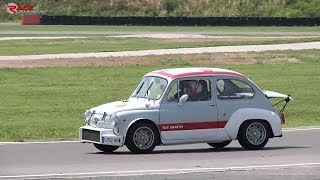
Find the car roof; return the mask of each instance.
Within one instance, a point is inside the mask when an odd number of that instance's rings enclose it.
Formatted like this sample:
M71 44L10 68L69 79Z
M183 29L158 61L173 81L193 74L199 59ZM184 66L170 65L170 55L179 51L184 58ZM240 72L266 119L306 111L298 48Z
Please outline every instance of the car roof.
M225 69L217 68L204 68L201 67L197 68L181 68L165 69L153 71L145 75L148 76L160 76L171 79L175 79L179 78L195 76L203 76L222 75L229 75L238 77L247 78L247 77L240 73L235 71Z

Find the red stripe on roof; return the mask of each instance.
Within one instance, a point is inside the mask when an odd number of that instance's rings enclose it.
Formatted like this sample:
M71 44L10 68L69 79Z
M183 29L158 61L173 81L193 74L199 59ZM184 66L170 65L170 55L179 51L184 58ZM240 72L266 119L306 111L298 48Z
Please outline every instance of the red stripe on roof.
M219 121L199 122L187 123L180 123L164 124L160 124L159 127L160 131L170 131L187 130L205 129L211 129L224 128L228 121L226 120L221 120Z
M173 78L175 77L171 74L164 71L159 70L161 71L156 71L152 72L152 73L161 75L166 77Z
M172 73L169 72L174 70L173 69L161 70L159 70L151 72L151 74L155 74L159 75L173 79L185 77L192 76L202 76L209 75L207 76L214 75L229 75L241 77L246 78L245 76L240 73L233 71L226 70L222 69L213 69L207 68L209 69L202 68L198 68L200 69L193 69L192 68L193 72L184 72L176 73L176 74L172 72ZM194 71L195 70L197 71Z
M190 76L205 75L231 75L243 77L246 77L238 73L230 72L217 72L219 71L215 72L211 71L212 72L193 72L183 73L176 75L172 75L172 78L180 78Z

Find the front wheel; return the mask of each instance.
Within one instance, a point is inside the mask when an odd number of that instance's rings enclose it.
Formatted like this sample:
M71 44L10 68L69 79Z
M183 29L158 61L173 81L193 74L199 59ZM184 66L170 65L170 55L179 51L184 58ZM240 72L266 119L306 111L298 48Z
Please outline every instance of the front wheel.
M240 127L238 135L238 140L241 146L249 150L256 150L260 149L264 147L268 141L270 136L270 130L267 128L269 127L267 123L263 121L259 120L253 120L251 121L247 121L243 123Z
M93 145L99 150L104 152L107 153L111 153L119 148L118 146L105 145L99 144L94 143Z
M218 143L209 143L207 144L217 149L221 149L230 144L231 142L231 140L227 141L226 141Z
M126 136L126 145L131 152L136 153L150 153L154 149L156 145L158 145L160 140L158 130L150 123L144 122L140 122L131 126Z

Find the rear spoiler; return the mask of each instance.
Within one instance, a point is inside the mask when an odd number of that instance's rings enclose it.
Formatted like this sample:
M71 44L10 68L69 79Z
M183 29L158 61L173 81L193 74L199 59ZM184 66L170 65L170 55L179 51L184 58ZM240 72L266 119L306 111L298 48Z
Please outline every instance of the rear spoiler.
M284 101L286 102L280 111L280 113L283 112L286 106L289 102L290 100L294 101L294 99L289 95L287 95L280 93L272 91L264 90L263 92L267 98L283 98L282 100L274 104L273 106L275 106L279 104Z
M284 99L289 98L289 100L295 100L289 95L287 95L280 93L272 91L264 90L263 92L266 96L268 98L286 98Z

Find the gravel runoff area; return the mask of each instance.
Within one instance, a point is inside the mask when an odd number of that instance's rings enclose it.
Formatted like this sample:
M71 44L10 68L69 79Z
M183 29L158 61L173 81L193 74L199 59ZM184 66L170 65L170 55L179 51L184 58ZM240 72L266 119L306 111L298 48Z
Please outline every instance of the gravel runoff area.
M230 46L209 47L193 48L166 49L148 50L129 51L111 52L84 53L53 54L34 55L14 56L0 56L0 61L23 60L36 60L57 59L67 59L65 58L71 59L88 58L111 57L121 57L138 56L157 55L180 54L196 54L205 53L228 52L257 52L273 50L292 50L315 49L320 49L320 42L306 42L304 43L295 43L283 44L261 45L252 45Z

